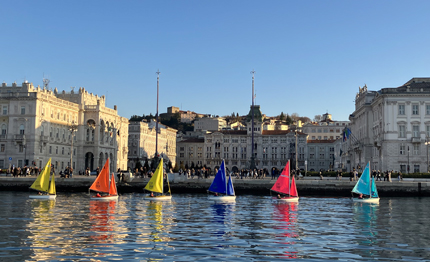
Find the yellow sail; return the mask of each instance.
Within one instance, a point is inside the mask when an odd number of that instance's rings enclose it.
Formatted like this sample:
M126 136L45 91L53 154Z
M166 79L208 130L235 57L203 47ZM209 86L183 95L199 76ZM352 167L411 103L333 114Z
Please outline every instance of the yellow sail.
M30 187L32 189L44 192L48 192L49 186L49 181L51 169L51 157L41 172L38 176L35 181Z
M144 189L150 191L159 193L163 193L163 159L161 158L158 166L156 170L147 184Z
M48 194L52 195L56 195L55 179L55 175L53 172L52 176L48 192Z

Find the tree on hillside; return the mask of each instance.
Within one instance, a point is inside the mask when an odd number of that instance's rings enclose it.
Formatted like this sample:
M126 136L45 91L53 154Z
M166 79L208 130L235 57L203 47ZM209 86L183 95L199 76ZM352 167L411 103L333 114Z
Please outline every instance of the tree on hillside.
M293 113L292 112L291 117L293 121L297 121L299 118L299 117L298 113Z
M322 116L320 115L315 115L313 121L316 122L320 122L322 118Z
M282 111L279 117L279 120L284 121L285 120L285 116L283 112Z
M289 125L293 123L293 119L287 114L286 119L287 120L285 120L287 125Z

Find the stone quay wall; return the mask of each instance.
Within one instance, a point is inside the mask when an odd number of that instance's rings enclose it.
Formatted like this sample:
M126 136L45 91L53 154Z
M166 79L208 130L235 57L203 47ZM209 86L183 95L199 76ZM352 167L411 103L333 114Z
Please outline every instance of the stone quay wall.
M353 188L356 182L345 178L339 181L333 178L325 178L322 180L316 177L307 177L296 181L298 191L300 197L311 196L342 197L350 197ZM430 180L424 179L405 179L401 182L396 179L391 182L379 181L376 182L379 195L382 197L388 196L393 197L400 196L404 197L419 196L430 196ZM173 194L181 194L188 193L193 194L206 193L214 177L206 179L188 179L177 174L169 174L169 183ZM270 189L276 181L269 178L264 179L233 179L234 188L237 195L245 194L258 195L270 195ZM60 178L58 175L55 179L57 193L68 192L87 192L96 177L76 176L72 178ZM0 190L5 191L33 191L28 188L34 182L35 177L3 177L0 177ZM118 192L121 194L126 193L143 193L149 178L131 178L126 181L117 183Z

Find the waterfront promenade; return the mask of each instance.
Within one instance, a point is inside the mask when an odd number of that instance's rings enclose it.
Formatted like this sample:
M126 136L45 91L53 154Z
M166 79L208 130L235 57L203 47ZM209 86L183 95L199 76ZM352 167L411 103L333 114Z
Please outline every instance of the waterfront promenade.
M317 196L346 197L351 196L351 191L356 182L343 177L340 181L333 177L326 177L322 180L318 177L304 177L296 182L298 190L300 196ZM430 179L417 179L409 178L398 181L396 177L392 182L382 181L377 181L376 184L380 196L430 196ZM204 179L186 179L183 175L173 174L169 174L170 187L173 193L206 193L214 177ZM249 178L243 179L233 179L234 187L237 194L270 195L270 189L275 181L268 177L261 179L253 179ZM75 175L71 178L60 178L60 176L55 177L57 192L88 192L88 189L95 179L95 175L90 177L86 176ZM35 179L35 176L25 177L12 177L0 176L0 189L3 191L29 191L29 187ZM117 183L119 193L142 193L145 185L150 178L138 178L134 177L131 181Z

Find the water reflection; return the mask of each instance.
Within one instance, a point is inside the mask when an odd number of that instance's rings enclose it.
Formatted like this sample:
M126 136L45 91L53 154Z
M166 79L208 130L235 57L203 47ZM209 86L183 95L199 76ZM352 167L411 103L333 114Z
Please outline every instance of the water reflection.
M113 231L115 224L115 217L117 201L116 200L108 201L98 201L94 200L89 203L90 216L89 214L90 226L90 231L94 233L89 236L96 243L112 243L114 239L114 235Z
M169 231L169 227L167 226L170 222L171 218L164 214L165 210L163 210L172 204L170 202L156 201L149 201L147 206L146 213L147 223L150 230L149 237L150 235L150 241L157 242L168 241L169 237L165 237Z
M219 237L217 238L221 238L224 236L228 233L228 224L232 223L233 215L235 211L235 203L219 203L215 202L215 203L211 205L211 208L213 217L214 229L212 233L212 235Z
M354 202L353 205L353 219L357 228L358 235L354 240L360 245L370 247L377 246L379 241L378 232L378 217L379 203L366 203ZM377 254L377 250L370 248L364 248L357 251L362 255L366 257L370 257Z
M56 231L58 231L55 226L56 222L56 216L54 212L55 205L56 201L54 200L32 199L30 204L33 220L27 225L28 229L31 233L28 237L29 241L33 248L33 254L31 255L32 259L37 260L46 260L51 257L51 253L44 250L55 243L55 240L53 236Z
M282 253L283 257L290 259L297 258L298 251L292 250L294 246L296 238L298 237L297 220L297 215L298 203L291 202L291 203L274 202L274 206L273 219L277 222L274 229L278 232L276 236L276 243L282 245Z

